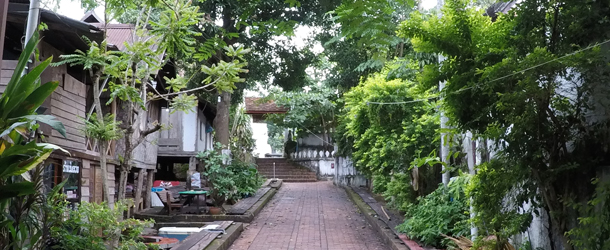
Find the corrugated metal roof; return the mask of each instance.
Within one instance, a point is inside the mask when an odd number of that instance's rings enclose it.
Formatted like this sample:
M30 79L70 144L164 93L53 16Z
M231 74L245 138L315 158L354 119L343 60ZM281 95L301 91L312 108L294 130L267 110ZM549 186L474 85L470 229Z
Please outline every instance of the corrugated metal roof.
M69 50L70 48L77 49L84 49L88 48L87 42L81 37L85 36L94 41L101 41L103 37L101 31L96 27L87 23L72 19L49 10L41 9L40 20L46 24L49 29L43 32L43 39L52 45L57 48L63 48ZM7 26L10 22L15 28L23 30L27 21L29 5L24 3L17 3L12 0L10 1L8 11Z
M105 28L107 39L108 44L116 46L121 51L125 50L125 43L132 44L133 40L132 32L134 28L134 25L128 24L108 24ZM96 24L100 29L104 30L104 24Z

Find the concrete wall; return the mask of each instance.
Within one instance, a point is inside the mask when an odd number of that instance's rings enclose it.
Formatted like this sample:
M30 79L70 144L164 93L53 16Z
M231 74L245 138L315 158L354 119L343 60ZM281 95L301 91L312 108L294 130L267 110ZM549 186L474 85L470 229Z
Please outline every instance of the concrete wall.
M335 161L336 169L334 181L335 185L344 186L367 186L369 180L365 176L359 173L354 166L353 163L349 157L335 157Z
M335 174L335 158L325 158L323 159L295 159L294 161L298 164L306 167L313 171L317 174L318 178L326 179L330 179L334 178Z
M331 136L325 136L322 134L318 134L314 135L312 134L308 134L308 135L302 138L298 138L297 141L299 146L302 147L323 147L324 145L324 141L331 143L333 139L329 137Z

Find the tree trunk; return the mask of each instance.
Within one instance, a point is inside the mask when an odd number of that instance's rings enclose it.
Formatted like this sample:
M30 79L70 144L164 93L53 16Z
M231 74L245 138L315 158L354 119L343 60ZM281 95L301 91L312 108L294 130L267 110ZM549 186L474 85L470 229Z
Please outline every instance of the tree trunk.
M147 171L146 179L147 177L146 184L147 182L145 192L146 193L144 203L144 208L150 208L152 199L151 197L152 195L152 190L154 179L154 170L147 170L146 173Z
M127 181L127 177L129 173L129 171L127 171L124 165L126 163L122 163L120 169L120 175L118 189L118 196L117 200L120 201L124 200L125 198L125 193Z
M217 112L213 123L215 131L215 137L216 141L222 144L224 149L229 149L229 122L231 99L231 93L227 92L220 93L221 99L217 106Z
M145 169L141 168L140 168L138 172L137 184L134 190L135 190L136 193L134 197L135 201L134 202L135 206L135 210L136 212L140 210L140 199L142 199L142 194L144 181ZM144 206L144 204L142 204L142 209Z
M111 201L111 197L108 184L107 156L106 154L107 148L107 142L102 140L98 140L100 152L100 168L102 173L103 191L106 200L109 204ZM103 113L102 112L102 107L100 99L100 84L99 84L101 73L104 70L100 69L95 71L97 72L90 71L94 85L93 87L94 103L96 111L96 117L98 121L101 125L104 125Z

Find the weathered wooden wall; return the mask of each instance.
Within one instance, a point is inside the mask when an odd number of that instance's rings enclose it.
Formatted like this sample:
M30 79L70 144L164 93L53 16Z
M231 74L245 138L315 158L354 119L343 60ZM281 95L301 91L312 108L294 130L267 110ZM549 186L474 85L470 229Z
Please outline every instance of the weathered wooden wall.
M1 60L2 64L0 77L0 93L3 93L11 77L16 66L17 62L16 60Z
M134 162L137 168L152 169L156 169L157 158L158 148L158 144L160 132L158 131L147 136L143 143L138 146L134 151ZM151 127L154 122L159 122L160 106L158 102L152 102L147 106L148 112L146 126ZM140 135L134 135L138 137Z
M181 143L182 135L182 112L175 112L172 114L170 114L169 109L162 109L161 114L161 123L169 127L169 129L160 132L159 141L159 153L167 152L180 151L182 150L182 141Z
M44 83L52 81L59 81L59 86L51 95L50 101L45 102L44 106L48 109L46 113L51 114L61 121L66 129L66 138L54 130L50 130L46 131L49 142L63 147L69 149L84 152L86 151L85 141L85 137L83 132L86 103L86 85L68 74L66 65L55 67L49 67L41 74L41 81ZM62 52L52 47L44 42L40 42L42 58L54 57L54 61L57 61Z
M170 114L169 109L163 109L161 112L161 122L167 126L171 126L171 128L167 130L161 131L159 138L159 155L164 156L189 156L212 147L212 133L206 133L206 124L209 124L203 113L203 111L198 109L197 112L190 112L186 114L180 111Z

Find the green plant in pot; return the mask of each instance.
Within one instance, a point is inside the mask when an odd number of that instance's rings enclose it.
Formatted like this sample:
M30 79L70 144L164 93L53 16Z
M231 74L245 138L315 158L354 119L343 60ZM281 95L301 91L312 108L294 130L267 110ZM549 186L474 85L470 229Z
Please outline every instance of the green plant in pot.
M203 175L207 177L207 180L210 186L210 195L213 200L213 203L215 207L210 209L210 213L222 212L222 206L228 198L232 196L236 191L236 186L234 172L227 166L222 163L229 160L230 156L221 154L222 145L220 143L216 143L214 149L201 152L196 156L204 163L206 167Z

